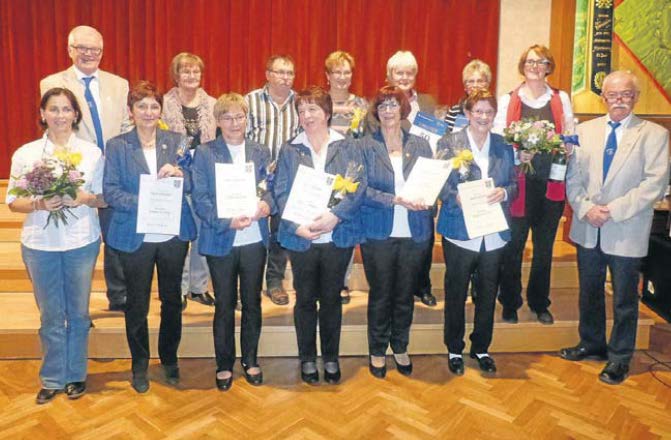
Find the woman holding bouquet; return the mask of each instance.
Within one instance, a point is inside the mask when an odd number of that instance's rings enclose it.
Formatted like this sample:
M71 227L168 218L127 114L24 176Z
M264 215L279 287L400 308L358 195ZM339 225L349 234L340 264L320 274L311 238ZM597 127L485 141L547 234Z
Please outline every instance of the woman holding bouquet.
M518 323L517 311L523 304L522 296L521 269L524 250L530 228L532 233L533 253L529 278L526 291L528 307L536 314L538 321L544 324L551 324L555 321L549 310L550 276L555 236L565 203L565 182L550 181L549 176L552 163L552 153L531 154L520 150L517 155L520 162L532 164L534 172L518 172L519 196L511 205L511 228L512 238L504 254L499 300L503 306L503 320L510 323ZM513 122L528 118L548 121L554 124L556 133L561 133L565 124L573 122L573 114L568 94L548 86L545 78L554 71L555 63L550 51L542 45L533 45L523 52L518 63L519 73L524 76L524 82L514 90L499 98L499 109L494 124L494 131L500 133Z
M464 348L465 318L464 308L468 286L472 276L477 270L474 330L470 336L471 342L470 357L476 359L482 372L492 373L496 371L495 361L487 354L492 335L500 267L506 243L510 240L510 230L469 239L457 187L462 182L492 178L492 188L487 197L489 204L501 203L504 213L509 221L509 202L517 197L517 186L512 147L506 144L500 135L490 133L496 110L496 100L487 90L477 90L464 100L464 112L470 124L462 131L445 135L437 144L438 151L445 151L444 159L452 159L454 168L440 196L442 203L437 228L438 232L443 236L442 245L446 269L444 281L445 297L445 309L444 340L449 352L448 368L455 374L460 375L464 372L462 353Z
M259 188L260 199L255 213L231 218L219 218L217 207L216 181L215 170L216 164L236 164L242 166L252 162L257 185L261 183L269 165L270 155L268 148L245 138L247 105L243 97L235 92L220 96L214 106L214 116L222 132L222 136L198 147L192 168L194 209L201 221L198 253L206 256L213 282L215 297L215 310L213 326L217 370L215 379L218 389L225 391L232 386L232 371L236 356L235 337L235 313L239 284L242 309L242 320L240 337L242 353L241 362L246 380L253 385L262 385L263 376L257 361L257 350L262 321L261 306L261 289L268 242L268 217L274 204L271 193Z
M128 101L129 110L135 125L133 130L109 140L107 144L103 187L105 199L113 209L107 244L119 251L127 292L127 306L125 311L126 333L132 359L132 386L139 393L144 393L150 388L147 374L150 355L147 319L154 268L157 268L159 296L161 303L161 318L159 334L159 354L166 382L172 385L179 383L179 371L177 361L177 351L181 337L181 286L182 271L189 241L196 237L196 229L186 197L182 197L180 228L179 235L173 235L136 232L140 175L150 175L158 178L183 177L182 193L190 192L190 178L176 164L179 154L189 154L181 150L182 135L158 129L158 122L161 115L162 96L153 83L141 80L129 90Z
M40 376L42 387L35 400L39 405L48 402L64 391L69 399L77 399L86 392L88 334L91 324L89 313L89 303L92 276L100 246L100 229L96 208L106 206L101 197L103 164L100 150L96 145L77 138L74 133L82 117L78 102L70 90L62 88L52 88L43 95L40 104L41 126L46 129L44 136L19 148L13 155L6 203L11 211L26 213L21 236L22 257L32 283L35 297L40 313L41 326L39 331L43 354ZM66 190L76 196L66 194Z
M368 184L361 210L361 215L366 242L361 245L365 274L370 287L368 309L369 370L375 377L382 378L386 375L386 350L391 346L398 371L406 376L412 374L412 364L408 354L409 332L413 316L413 294L422 271L423 258L429 241L433 235L433 216L431 208L421 200L407 200L398 196L418 157L432 158L430 144L422 138L411 134L400 126L410 112L410 104L406 94L399 87L385 86L379 90L371 105L371 113L380 126L378 131L365 137L362 144Z
M337 383L341 376L338 360L342 312L340 293L345 272L354 246L361 241L361 229L359 209L366 186L366 179L362 170L362 158L359 146L329 127L333 110L332 100L329 94L320 87L311 86L297 93L295 103L299 116L299 122L304 131L282 146L279 154L274 186L275 199L280 213L284 212L300 165L313 168L319 172L337 175L336 181L342 181L344 187L336 197L332 197L328 209L308 224L298 224L282 218L278 233L279 242L288 250L293 274L296 299L294 315L301 368L301 378L305 383L314 384L320 380L316 364L316 328L319 321L321 349L324 365L324 380L329 383Z

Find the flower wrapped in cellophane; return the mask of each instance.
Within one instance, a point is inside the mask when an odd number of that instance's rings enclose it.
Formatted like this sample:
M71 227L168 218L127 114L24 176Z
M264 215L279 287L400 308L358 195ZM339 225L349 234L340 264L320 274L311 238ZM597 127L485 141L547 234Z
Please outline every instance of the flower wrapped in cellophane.
M363 165L354 162L350 162L347 167L345 175L337 174L335 180L332 193L328 205L329 208L333 208L344 199L347 195L355 192L358 188L361 175L363 171Z
M530 118L526 118L519 121L512 122L508 127L504 129L504 140L513 146L516 151L525 151L532 154L541 153L563 153L564 149L560 134L555 131L555 125L547 120L535 120ZM521 171L528 174L533 174L536 172L530 162L520 164Z

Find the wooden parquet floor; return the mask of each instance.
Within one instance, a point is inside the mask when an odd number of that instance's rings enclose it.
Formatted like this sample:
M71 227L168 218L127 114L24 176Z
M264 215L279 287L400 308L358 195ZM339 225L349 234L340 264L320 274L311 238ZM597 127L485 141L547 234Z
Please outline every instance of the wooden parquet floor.
M61 394L51 403L39 406L33 402L38 386L38 361L0 361L0 439L7 439L285 439L444 439L459 438L482 439L540 439L544 438L639 439L671 438L671 390L647 372L652 360L645 352L637 352L632 367L632 375L623 385L614 387L600 383L596 378L603 364L589 361L573 363L548 354L500 354L496 356L499 371L496 377L482 377L472 360L466 360L466 375L457 378L449 373L444 356L414 356L415 371L411 379L402 376L393 369L393 361L388 359L388 374L385 380L374 379L368 372L364 357L342 358L343 382L336 386L322 385L311 387L300 382L297 359L285 358L261 359L266 385L253 388L241 378L238 366L233 388L224 394L214 387L214 361L210 359L181 360L182 382L176 389L161 383L159 366L153 363L150 370L152 389L145 395L138 395L129 387L129 361L89 361L89 392L78 401L69 401ZM659 379L671 384L671 371L661 369L655 373ZM671 356L656 354L668 361Z

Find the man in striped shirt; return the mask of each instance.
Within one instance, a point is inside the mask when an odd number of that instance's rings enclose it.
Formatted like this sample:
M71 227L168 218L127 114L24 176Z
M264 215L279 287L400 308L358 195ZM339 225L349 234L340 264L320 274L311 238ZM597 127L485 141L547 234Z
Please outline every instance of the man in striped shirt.
M247 138L267 146L270 150L274 162L277 158L281 145L297 134L298 130L298 116L294 103L294 92L292 88L295 75L293 59L286 55L276 55L270 57L266 64L266 74L267 82L265 86L249 93L245 97L249 109L247 121ZM286 269L287 255L277 241L276 234L280 219L279 213L271 217L270 226L271 235L266 273L267 296L277 305L288 305L289 298L281 283Z

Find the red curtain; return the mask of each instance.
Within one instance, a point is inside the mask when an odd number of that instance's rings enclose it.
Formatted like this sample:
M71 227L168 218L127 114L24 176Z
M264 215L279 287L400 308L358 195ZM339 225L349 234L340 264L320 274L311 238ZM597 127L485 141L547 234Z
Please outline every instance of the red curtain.
M168 71L171 58L180 51L188 51L200 55L206 64L203 86L213 97L230 90L245 93L265 83L265 60L274 53L289 53L296 61L296 90L308 84L325 85L324 59L332 50L341 49L350 52L356 60L352 91L369 97L385 81L386 60L398 49L413 51L419 63L418 90L433 94L441 104L453 104L462 94L461 69L471 58L480 58L490 65L496 78L499 24L499 0L426 0L122 0L0 0L0 89L5 107L0 113L0 178L8 177L11 154L21 145L40 136L37 125L40 79L72 64L67 54L67 34L75 25L86 24L96 27L104 36L104 51L101 68L133 81L147 79L155 81L163 91L172 86Z

